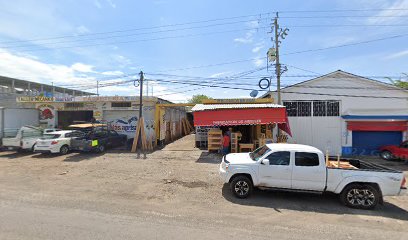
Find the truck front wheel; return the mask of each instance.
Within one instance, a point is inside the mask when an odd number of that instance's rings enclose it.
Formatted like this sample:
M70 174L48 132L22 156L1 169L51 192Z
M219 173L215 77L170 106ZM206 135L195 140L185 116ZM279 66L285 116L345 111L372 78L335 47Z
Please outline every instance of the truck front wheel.
M236 197L241 198L245 198L249 196L251 194L253 187L251 180L247 177L242 175L234 178L233 179L230 184L230 187L232 192Z
M344 189L340 195L340 199L346 206L354 208L366 209L367 210L375 208L378 203L379 203L380 197L379 191L374 187L370 185L350 184Z

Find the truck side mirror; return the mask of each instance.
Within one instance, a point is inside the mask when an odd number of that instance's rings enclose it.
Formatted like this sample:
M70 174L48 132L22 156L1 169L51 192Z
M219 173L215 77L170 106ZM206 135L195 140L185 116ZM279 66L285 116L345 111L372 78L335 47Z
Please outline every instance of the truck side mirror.
M267 159L263 159L261 162L261 164L265 165L269 165L269 160Z

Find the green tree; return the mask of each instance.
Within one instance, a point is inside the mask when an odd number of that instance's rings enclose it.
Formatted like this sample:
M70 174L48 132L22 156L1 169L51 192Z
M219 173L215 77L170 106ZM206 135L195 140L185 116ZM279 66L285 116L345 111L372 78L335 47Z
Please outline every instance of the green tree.
M193 95L191 99L188 100L189 103L193 103L197 104L202 103L203 100L211 99L213 99L207 96L202 94L197 94L199 95Z
M408 89L408 74L404 73L403 72L403 77L399 77L401 78L396 80L389 77L386 78L394 85L401 88Z

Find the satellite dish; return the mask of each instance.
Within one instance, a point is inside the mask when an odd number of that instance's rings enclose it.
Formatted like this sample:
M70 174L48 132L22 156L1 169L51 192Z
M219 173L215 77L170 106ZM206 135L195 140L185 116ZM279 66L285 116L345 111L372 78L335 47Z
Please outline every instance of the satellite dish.
M254 98L258 95L258 91L257 90L253 90L252 92L251 90L250 96Z

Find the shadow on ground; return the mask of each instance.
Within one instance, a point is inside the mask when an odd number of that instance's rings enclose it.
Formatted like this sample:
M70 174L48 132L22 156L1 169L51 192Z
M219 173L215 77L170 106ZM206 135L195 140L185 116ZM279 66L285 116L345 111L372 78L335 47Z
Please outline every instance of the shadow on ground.
M36 154L35 153L29 152L2 152L4 153L0 155L0 158L13 159L14 159L27 156L32 155Z
M378 216L401 220L408 221L408 211L390 203L385 202L384 205L378 205L375 210L367 210L353 209L346 207L341 204L337 195L329 193L320 195L316 194L276 191L255 189L250 197L246 199L239 199L234 196L233 195L228 184L224 184L222 191L223 197L228 201L235 204L269 208L273 209L278 212L284 209L289 210L313 212L332 214L354 214L372 216Z
M63 161L66 162L78 162L86 160L90 160L97 157L103 156L105 153L106 152L102 153L84 152L76 152L72 154L67 156Z
M196 162L199 163L204 163L219 164L221 162L222 156L221 154L215 153L211 153L207 151L203 151L200 155Z

